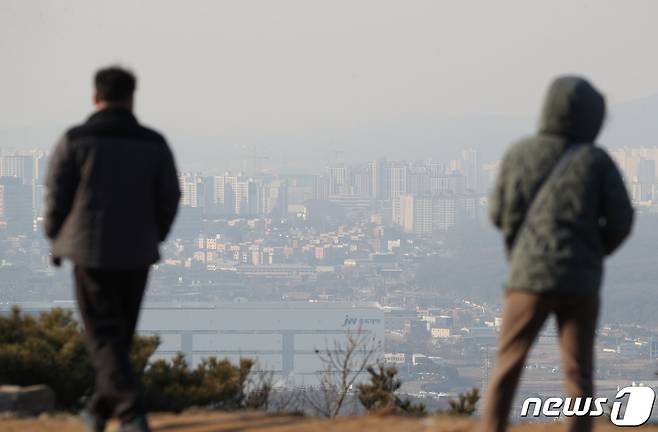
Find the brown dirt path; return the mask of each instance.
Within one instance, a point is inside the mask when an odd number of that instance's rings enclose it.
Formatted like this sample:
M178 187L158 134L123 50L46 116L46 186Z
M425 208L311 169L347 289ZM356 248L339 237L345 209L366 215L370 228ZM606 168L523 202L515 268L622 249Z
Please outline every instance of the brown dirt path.
M155 432L431 432L474 432L476 424L474 420L446 417L429 417L420 419L386 416L374 416L346 417L332 420L284 415L269 415L261 413L238 413L188 412L180 415L170 414L156 414L149 416ZM71 416L49 416L36 419L0 419L0 432L83 432L83 428L76 418ZM512 427L511 432L556 432L564 430L560 424L523 424ZM618 432L620 429L602 419L596 426L596 432ZM643 431L658 432L658 426L642 427ZM107 431L113 431L113 424Z

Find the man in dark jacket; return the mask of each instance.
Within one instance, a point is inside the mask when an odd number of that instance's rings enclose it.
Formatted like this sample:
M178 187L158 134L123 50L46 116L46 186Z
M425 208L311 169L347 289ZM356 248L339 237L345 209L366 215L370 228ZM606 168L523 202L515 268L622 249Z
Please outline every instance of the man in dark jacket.
M593 349L604 257L615 251L630 233L633 216L633 210L620 174L614 163L604 150L594 144L605 117L604 97L583 78L567 76L556 79L549 88L545 101L538 134L522 140L510 148L504 157L496 183L491 194L489 208L492 221L503 233L510 268L506 286L506 296L495 370L489 383L481 420L481 431L502 431L506 428L509 411L528 351L548 316L555 313L557 319L567 394L571 398L592 396ZM591 416L574 416L567 419L569 431L591 431ZM539 210L526 214L541 189L541 206ZM552 171L561 159L563 167L558 173Z
M180 193L174 158L164 138L158 133L140 125L132 112L135 78L131 73L116 67L99 70L95 77L95 103L97 110L84 124L71 128L57 144L51 157L48 171L45 219L45 231L52 243L53 260L57 263L62 257L73 261L76 292L80 314L85 326L90 354L96 370L95 392L83 417L91 431L103 431L107 420L114 415L120 418L124 431L148 431L148 426L129 358L129 354L150 265L159 259L158 244L165 240L176 214Z

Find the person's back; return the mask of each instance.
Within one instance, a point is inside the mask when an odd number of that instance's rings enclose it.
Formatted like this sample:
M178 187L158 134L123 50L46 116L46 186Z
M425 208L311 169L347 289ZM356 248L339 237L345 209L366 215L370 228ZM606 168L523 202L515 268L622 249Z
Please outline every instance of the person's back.
M593 351L604 257L616 250L630 232L633 216L633 210L619 171L605 151L593 144L605 117L605 100L586 80L576 77L562 77L553 82L546 97L538 134L516 143L504 156L496 183L490 195L489 209L492 222L502 231L510 267L507 282L502 327L499 337L495 370L489 383L480 425L482 431L505 431L510 408L526 356L546 319L552 314L556 315L567 395L573 400L593 396ZM568 431L588 432L591 428L591 418L587 416L568 417Z
M158 261L158 245L166 236L174 217L178 198L178 184L172 155L165 140L160 134L140 125L130 110L122 107L107 107L93 114L85 124L70 129L57 146L50 166L46 220L46 233L53 241L53 255L69 258L77 264L95 268L133 268L146 266Z
M172 154L165 140L160 134L140 125L132 113L135 78L128 72L118 68L107 68L96 73L95 113L83 124L68 130L56 146L49 163L46 186L45 230L52 243L53 260L57 265L62 257L73 261L76 294L80 315L84 323L89 352L96 371L94 392L82 417L91 432L103 431L109 417L116 416L122 421L121 431L129 432L149 430L136 379L132 370L129 355L150 266L159 259L158 245L166 238L176 214L180 193L176 168Z
M495 225L502 230L511 266L506 288L545 292L558 291L566 294L595 293L600 287L603 257L616 249L630 232L633 212L621 177L614 163L605 151L593 143L602 125L605 113L604 98L584 80L574 77L564 77L555 81L549 90L541 118L540 133L517 143L507 152L503 160L495 187L490 197L490 216ZM519 231L531 202L554 166L568 147L576 144L585 144L578 147L564 171L548 185L541 211L525 222L525 230Z

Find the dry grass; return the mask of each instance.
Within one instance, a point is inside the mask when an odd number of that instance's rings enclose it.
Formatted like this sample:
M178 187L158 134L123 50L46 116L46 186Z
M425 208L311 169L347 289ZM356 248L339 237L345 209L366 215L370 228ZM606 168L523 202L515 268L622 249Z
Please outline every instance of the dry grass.
M475 432L477 422L469 419L449 417L428 417L420 419L384 416L345 417L332 420L298 417L286 415L268 415L260 413L233 413L189 412L181 415L167 414L155 414L150 417L154 431L181 432L362 432ZM83 432L83 428L74 416L43 416L38 419L0 419L0 432ZM511 432L543 432L562 431L563 427L557 423L522 424L511 427ZM597 422L596 432L616 432L620 429L605 420ZM645 431L658 432L658 427L649 426L641 428Z

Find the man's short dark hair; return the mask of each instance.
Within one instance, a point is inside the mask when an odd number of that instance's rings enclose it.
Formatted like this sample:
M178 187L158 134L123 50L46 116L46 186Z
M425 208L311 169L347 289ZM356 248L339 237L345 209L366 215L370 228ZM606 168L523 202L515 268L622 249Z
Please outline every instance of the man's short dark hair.
M97 97L101 100L109 102L125 102L132 98L136 85L136 77L129 71L115 66L101 69L96 73L94 81Z

